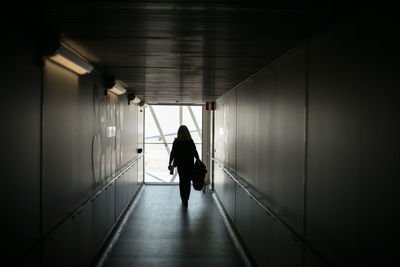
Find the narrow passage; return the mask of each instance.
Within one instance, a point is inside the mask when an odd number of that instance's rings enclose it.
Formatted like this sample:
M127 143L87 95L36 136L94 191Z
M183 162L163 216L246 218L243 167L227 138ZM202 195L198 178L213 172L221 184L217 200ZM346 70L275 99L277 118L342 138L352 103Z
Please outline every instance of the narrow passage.
M230 266L228 267L244 266L211 195L207 193L199 192L192 189L188 208L183 208L179 195L179 188L175 186L146 185L121 232L117 241L104 261L104 267L157 266L171 267L180 266L198 267L203 266L211 267Z

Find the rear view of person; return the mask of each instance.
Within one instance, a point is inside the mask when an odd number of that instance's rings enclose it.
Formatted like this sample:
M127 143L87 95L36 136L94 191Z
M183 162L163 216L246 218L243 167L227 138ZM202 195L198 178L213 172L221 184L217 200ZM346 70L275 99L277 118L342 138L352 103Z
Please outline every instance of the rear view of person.
M175 165L177 168L180 180L179 184L180 194L182 200L182 204L187 207L190 194L191 185L191 181L190 176L194 166L194 158L199 161L199 156L196 147L188 129L184 124L178 130L177 137L173 143L172 150L170 156L168 169L172 171Z

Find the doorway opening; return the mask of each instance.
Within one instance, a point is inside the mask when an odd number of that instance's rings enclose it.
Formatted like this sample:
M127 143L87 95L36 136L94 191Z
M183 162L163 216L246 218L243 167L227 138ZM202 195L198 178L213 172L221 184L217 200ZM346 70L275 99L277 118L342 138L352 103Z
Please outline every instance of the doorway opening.
M173 142L176 137L178 129L182 124L187 126L195 143L199 155L202 155L202 105L149 105L145 112L145 138L144 142L145 150L145 167L144 182L148 184L156 183L157 184L175 184L179 183L179 177L176 167L172 176L167 168Z

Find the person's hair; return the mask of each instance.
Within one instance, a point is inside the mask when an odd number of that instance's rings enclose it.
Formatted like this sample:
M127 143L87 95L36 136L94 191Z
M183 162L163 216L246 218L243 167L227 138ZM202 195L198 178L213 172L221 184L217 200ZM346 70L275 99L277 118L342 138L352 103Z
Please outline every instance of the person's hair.
M177 140L191 140L192 138L190 133L188 129L185 125L181 125L178 130L177 135Z

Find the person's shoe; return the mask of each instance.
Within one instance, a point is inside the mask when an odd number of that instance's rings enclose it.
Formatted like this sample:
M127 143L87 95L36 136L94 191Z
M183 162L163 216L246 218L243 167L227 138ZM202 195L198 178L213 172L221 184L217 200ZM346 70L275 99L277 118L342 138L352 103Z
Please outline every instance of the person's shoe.
M186 207L188 206L188 201L187 200L183 200L182 203L183 206Z

